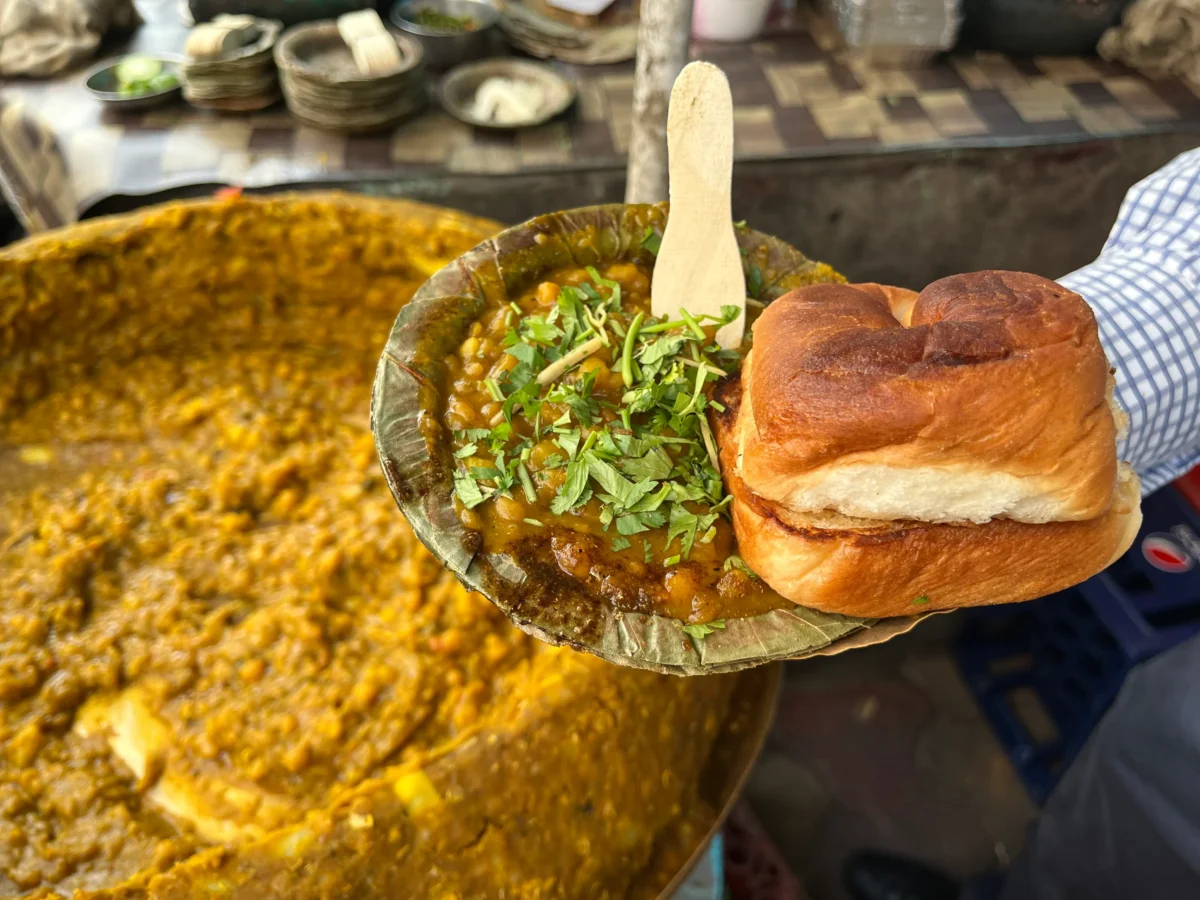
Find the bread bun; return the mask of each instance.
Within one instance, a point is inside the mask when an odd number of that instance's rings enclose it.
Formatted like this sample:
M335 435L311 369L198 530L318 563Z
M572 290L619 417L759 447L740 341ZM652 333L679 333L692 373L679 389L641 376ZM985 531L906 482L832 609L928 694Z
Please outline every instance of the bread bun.
M940 280L919 293L876 285L811 285L770 304L754 326L754 345L739 374L721 383L716 396L726 409L714 421L739 549L745 562L781 595L808 608L866 617L906 615L936 609L1024 600L1061 590L1098 572L1129 548L1141 523L1139 478L1117 460L1112 381L1091 311L1079 296L1038 276L1007 272L982 272Z
M1116 478L1115 438L1109 371L1092 312L1082 298L1051 281L1029 274L989 271L938 280L920 293L872 285L815 285L792 292L771 304L754 325L754 348L744 365L745 415L740 424L738 467L750 491L795 511L833 510L861 518L983 523L999 517L1034 523L1095 518L1107 510Z

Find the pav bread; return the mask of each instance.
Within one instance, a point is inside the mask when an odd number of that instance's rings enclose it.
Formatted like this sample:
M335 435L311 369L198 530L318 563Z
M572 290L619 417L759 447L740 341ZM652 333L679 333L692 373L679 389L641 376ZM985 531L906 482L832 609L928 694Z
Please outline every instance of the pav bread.
M1024 600L1065 588L1095 574L1129 547L1140 524L1138 478L1116 458L1116 438L1123 416L1112 401L1112 380L1090 308L1078 295L1047 279L1023 273L988 271L943 278L919 293L877 285L813 285L772 302L755 323L753 346L739 375L722 383L717 396L725 409L714 422L741 556L774 590L802 606L861 616L906 615L921 610Z

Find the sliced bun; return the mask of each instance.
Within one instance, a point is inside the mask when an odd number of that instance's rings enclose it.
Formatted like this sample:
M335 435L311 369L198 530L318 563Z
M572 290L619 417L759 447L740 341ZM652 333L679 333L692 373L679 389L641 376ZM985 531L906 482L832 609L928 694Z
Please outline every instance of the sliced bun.
M1081 298L1047 279L1012 272L983 272L943 279L920 293L877 285L817 285L796 291L770 304L754 326L754 345L739 374L723 381L715 394L725 408L714 422L740 555L779 594L804 607L862 617L904 616L931 610L1028 600L1069 587L1099 572L1131 546L1141 524L1139 479L1126 464L1117 464L1115 441L1122 416L1112 397L1113 382L1091 311Z
M734 499L732 516L740 555L777 593L800 605L823 611L863 617L907 616L933 610L1029 600L1064 589L1097 574L1129 548L1141 524L1139 478L1122 464L1116 495L1108 512L1086 521L1031 524L1002 519L980 525L907 522L882 523L821 513L785 515L749 494L740 479L726 479Z
M1023 273L990 271L946 277L919 293L877 285L814 285L792 292L769 305L754 326L754 347L744 365L744 414L736 426L737 469L752 493L794 512L834 511L866 519L985 523L998 518L1037 523L1091 520L1108 511L1116 478L1116 425L1111 407L1111 378L1092 312L1082 298L1052 281Z

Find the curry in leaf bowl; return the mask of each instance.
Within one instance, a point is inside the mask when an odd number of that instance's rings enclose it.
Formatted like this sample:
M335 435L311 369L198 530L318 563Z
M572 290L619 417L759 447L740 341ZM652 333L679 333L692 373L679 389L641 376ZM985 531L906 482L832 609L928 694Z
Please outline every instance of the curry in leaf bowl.
M743 350L723 350L715 343L716 330L742 312L732 305L717 315L657 319L650 314L650 282L667 207L614 205L551 214L507 230L436 274L401 312L378 367L372 405L372 424L387 481L418 536L459 578L502 608L519 627L543 639L591 651L613 662L681 674L722 671L887 638L911 626L910 617L881 623L799 607L772 591L738 556L710 416L723 410L713 391L737 372ZM751 319L770 301L804 284L843 281L837 273L776 239L738 227Z

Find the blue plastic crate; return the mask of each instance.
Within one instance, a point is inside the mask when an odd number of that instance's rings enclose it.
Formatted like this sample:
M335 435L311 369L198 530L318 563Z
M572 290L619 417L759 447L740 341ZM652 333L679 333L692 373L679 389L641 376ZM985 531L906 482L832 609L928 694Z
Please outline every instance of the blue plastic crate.
M1039 804L1046 798L1114 698L1131 667L1200 631L1200 515L1177 490L1169 486L1143 501L1144 524L1130 550L1104 572L1078 587L1029 603L967 610L955 650L960 670L1030 794Z

